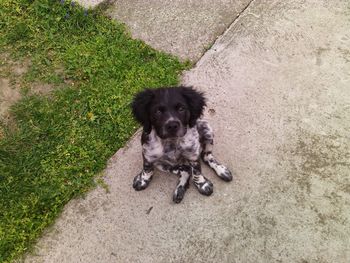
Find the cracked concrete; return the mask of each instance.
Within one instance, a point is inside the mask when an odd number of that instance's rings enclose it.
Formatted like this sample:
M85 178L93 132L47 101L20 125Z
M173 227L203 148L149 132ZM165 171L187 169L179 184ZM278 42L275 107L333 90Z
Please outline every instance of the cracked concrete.
M204 0L200 1L194 0L187 0L165 1L153 0L149 1L137 0L126 1L122 0L116 0L107 12L112 17L125 23L130 30L133 37L142 39L148 44L159 50L176 55L183 59L189 59L196 62L202 55L209 48L216 38L224 32L233 21L252 0L222 0L218 1Z
M264 0L253 2L198 62L195 68L184 74L182 82L206 92L209 102L205 117L209 119L216 132L215 152L218 158L235 172L235 180L231 183L221 182L208 168L203 171L214 182L214 194L210 197L201 196L194 187L190 187L182 203L178 205L171 202L172 193L177 181L176 177L159 173L145 191L137 192L131 188L132 179L141 168L139 134L135 135L125 148L119 150L111 159L105 172L105 180L109 187L109 194L100 188L91 191L84 199L71 200L56 223L38 243L35 252L25 258L26 262L267 262L332 262L347 263L350 257L350 69L350 5L348 1L333 1L295 0L291 1Z

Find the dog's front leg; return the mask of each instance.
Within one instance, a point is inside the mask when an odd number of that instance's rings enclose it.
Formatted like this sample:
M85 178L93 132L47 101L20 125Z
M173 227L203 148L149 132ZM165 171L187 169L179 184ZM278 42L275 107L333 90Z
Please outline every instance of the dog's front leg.
M139 191L145 189L149 184L152 178L154 170L153 164L149 162L144 158L143 159L143 170L134 178L133 183L133 188L137 191Z
M172 169L171 172L174 173L178 174L180 177L177 185L173 195L173 201L176 203L180 203L182 200L187 189L189 185L189 180L191 172L191 167L188 165L182 165L177 168L179 169Z
M195 161L191 161L190 163L192 171L192 179L199 192L204 195L206 195L208 196L212 194L213 190L213 185L211 181L202 175L201 171L201 167L200 162L199 160Z

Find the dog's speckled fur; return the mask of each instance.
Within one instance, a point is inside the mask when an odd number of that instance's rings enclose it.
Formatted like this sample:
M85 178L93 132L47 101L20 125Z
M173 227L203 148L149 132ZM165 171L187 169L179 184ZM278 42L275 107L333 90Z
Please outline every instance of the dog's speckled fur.
M135 190L142 190L146 188L152 179L154 167L160 170L177 174L180 178L172 199L178 204L183 198L188 185L189 178L191 177L200 194L211 195L213 191L213 183L201 174L200 158L214 170L220 178L226 181L232 181L232 176L229 170L224 166L218 163L212 155L213 141L213 132L207 121L200 120L205 104L205 99L202 93L198 92L191 88L185 87L174 87L172 88L164 88L152 90L148 89L138 94L135 98L132 105L135 118L143 125L143 131L141 141L142 145L143 163L143 169L134 179L133 186Z

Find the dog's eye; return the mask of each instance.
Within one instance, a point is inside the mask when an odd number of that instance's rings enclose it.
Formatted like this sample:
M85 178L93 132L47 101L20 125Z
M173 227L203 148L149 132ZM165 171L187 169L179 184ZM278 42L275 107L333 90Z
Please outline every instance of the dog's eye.
M166 112L166 107L162 106L160 106L155 109L155 114L156 116L160 116L164 113Z
M179 112L184 112L185 110L186 109L182 106L179 106L178 109Z

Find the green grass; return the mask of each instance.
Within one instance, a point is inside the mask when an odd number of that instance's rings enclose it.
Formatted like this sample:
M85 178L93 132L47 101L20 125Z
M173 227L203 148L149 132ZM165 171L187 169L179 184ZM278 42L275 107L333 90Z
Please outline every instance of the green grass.
M18 128L10 130L2 124L3 136L0 140L0 262L11 262L30 249L32 245L46 227L52 223L69 200L91 189L94 185L94 175L103 170L109 157L119 149L137 129L137 125L132 118L129 105L133 95L138 91L146 87L156 87L177 84L179 73L188 66L167 54L155 51L140 41L131 39L122 25L113 22L96 11L86 11L67 2L63 4L54 0L1 0L0 5L0 52L10 53L13 59L20 60L28 57L31 61L31 67L21 81L23 87L38 81L64 86L49 96L26 96L11 109ZM70 79L75 85L64 85L64 79Z

